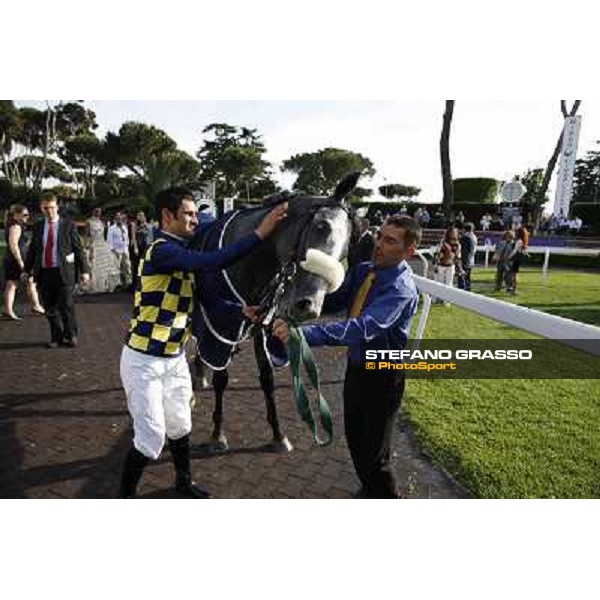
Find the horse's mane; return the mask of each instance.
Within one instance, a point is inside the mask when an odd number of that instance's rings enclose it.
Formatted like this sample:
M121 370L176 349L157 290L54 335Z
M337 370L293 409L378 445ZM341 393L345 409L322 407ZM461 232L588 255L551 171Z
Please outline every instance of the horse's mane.
M266 197L263 201L263 207L274 207L282 203L303 195L303 193L299 191L294 191L284 190Z

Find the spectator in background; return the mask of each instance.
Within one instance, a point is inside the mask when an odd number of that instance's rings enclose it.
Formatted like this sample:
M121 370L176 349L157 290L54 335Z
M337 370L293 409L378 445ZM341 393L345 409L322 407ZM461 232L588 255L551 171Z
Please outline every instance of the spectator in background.
M569 221L569 228L571 233L574 234L578 234L581 229L582 225L582 221L579 217L575 217L575 218Z
M429 225L430 219L430 214L427 209L427 207L424 207L421 213L419 223L422 227L426 227Z
M510 231L505 231L501 239L496 246L496 250L493 259L496 263L496 275L495 288L496 292L501 291L503 283L509 288L510 282L510 264L509 257L514 248L514 232Z
M559 235L563 235L567 233L569 229L569 221L565 215L561 212L561 213L558 218L557 228L557 232Z
M5 232L6 250L4 258L4 276L5 280L3 316L14 321L22 320L14 311L14 302L19 283L23 276L28 243L28 239L25 231L29 216L29 211L24 205L16 204L10 207L7 213L5 221ZM31 278L25 278L25 289L27 297L31 304L33 314L41 315L45 312L39 301L36 285Z
M521 215L517 213L512 216L512 227L515 231L521 227L522 223L522 217Z
M502 222L500 218L497 214L495 214L491 217L490 226L490 230L493 231L501 231L502 229Z
M521 267L529 258L527 251L529 238L529 234L526 228L520 227L516 233L516 238L512 249L508 256L509 266L507 284L507 292L514 294L516 293L517 281L517 276Z
M400 209L400 215L403 216L407 216L407 208L405 204L403 204Z
M130 256L132 267L132 287L134 287L137 275L138 268L140 260L144 257L145 253L153 238L153 231L151 226L148 222L144 211L140 211L136 214L136 218L131 220L130 229Z
M414 212L413 216L414 220L418 223L420 223L422 211L422 207L418 207Z
M378 209L375 213L374 218L374 224L376 227L380 227L383 223L384 218L383 215L382 211Z
M464 226L460 239L462 272L458 276L458 287L467 291L471 290L471 271L475 263L475 257L478 240L474 233L474 224L468 221Z
M485 213L480 220L480 222L481 230L485 232L489 230L490 228L491 218L489 214L490 213Z
M454 227L448 227L436 253L434 259L434 280L448 286L453 286L454 277L457 267L460 269L461 265L461 249L458 237L458 230ZM449 302L444 302L444 305L449 306Z
M359 263L372 260L373 256L373 252L375 245L374 237L369 228L370 224L369 219L361 219L359 224L360 236L354 247L351 251L348 258L348 264L349 268L352 268Z
M46 347L54 349L60 345L75 347L78 342L78 328L73 299L73 290L78 276L82 286L86 285L90 278L90 270L81 240L76 228L70 219L59 216L58 202L54 193L45 193L40 199L40 209L44 216L35 226L25 262L25 272L33 277L37 284L50 328L51 338Z
M106 226L102 219L102 211L100 207L93 210L92 217L86 222L87 240L89 251L89 260L91 271L91 279L90 284L86 290L81 290L90 293L104 293L113 292L118 284L119 278L118 266L116 260L107 244L105 237Z
M457 227L462 227L465 221L465 217L463 212L461 211L460 210L456 216L455 221L456 228Z
M131 285L131 265L129 253L129 237L127 227L122 213L118 212L115 216L115 221L108 229L107 242L109 247L113 253L118 263L121 283L121 287L125 289Z

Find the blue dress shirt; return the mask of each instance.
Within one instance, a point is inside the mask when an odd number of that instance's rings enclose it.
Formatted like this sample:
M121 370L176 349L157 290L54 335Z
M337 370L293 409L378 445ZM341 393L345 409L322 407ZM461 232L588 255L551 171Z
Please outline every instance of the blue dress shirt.
M310 346L347 346L351 364L360 365L363 361L362 351L369 349L389 350L394 349L405 349L410 329L412 318L417 311L418 299L418 292L412 276L412 271L405 260L396 266L378 269L370 262L361 263L348 272L342 285L335 293L326 296L323 308L323 314L333 313L348 310L361 284L369 271L374 269L376 275L359 316L341 321L303 326L302 329Z

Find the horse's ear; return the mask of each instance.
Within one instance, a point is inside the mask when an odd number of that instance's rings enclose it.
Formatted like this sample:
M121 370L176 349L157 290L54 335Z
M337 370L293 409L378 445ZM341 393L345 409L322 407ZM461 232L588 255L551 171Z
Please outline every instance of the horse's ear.
M339 182L333 195L336 200L341 202L356 188L358 181L361 175L361 171L356 171L347 175Z

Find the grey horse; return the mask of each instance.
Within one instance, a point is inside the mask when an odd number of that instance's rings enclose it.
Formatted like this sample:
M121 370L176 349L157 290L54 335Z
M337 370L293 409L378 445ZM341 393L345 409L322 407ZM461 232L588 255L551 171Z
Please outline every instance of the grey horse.
M288 216L279 226L275 233L246 257L219 274L222 280L215 283L201 282L204 286L197 296L193 333L197 339L198 355L196 362L197 376L203 377L202 362L213 369L212 383L215 394L214 427L208 449L212 452L221 452L229 449L224 431L223 400L228 383L228 367L242 340L252 338L260 383L266 399L267 420L272 430L273 438L266 448L276 452L289 452L293 447L281 430L277 414L274 391L273 364L267 341L269 337L264 327L252 326L242 319L239 306L261 306L268 323L276 316L293 319L296 323L314 319L320 315L325 295L341 283L344 273L341 263L347 256L349 246L357 231L354 215L346 200L357 184L360 172L348 174L339 182L332 197L321 197L285 192L268 198L263 208L238 211L220 222L220 232L211 231L191 243L194 248L202 248L211 235L221 246L229 244L253 231L273 205L282 201L288 201ZM237 303L237 310L233 310L225 318L225 326L231 328L233 320L239 315L240 327L233 325L237 333L229 336L221 335L202 303L203 294L214 294L220 284L228 288ZM222 348L218 366L209 358L216 345Z

